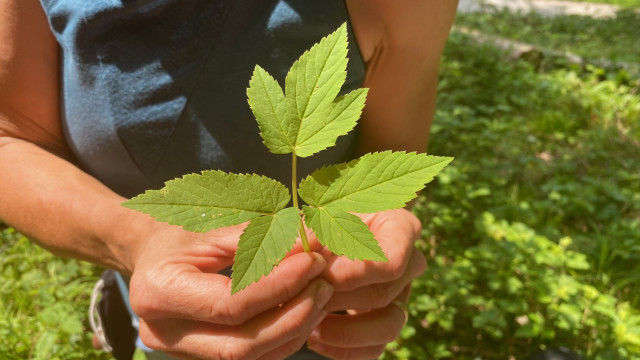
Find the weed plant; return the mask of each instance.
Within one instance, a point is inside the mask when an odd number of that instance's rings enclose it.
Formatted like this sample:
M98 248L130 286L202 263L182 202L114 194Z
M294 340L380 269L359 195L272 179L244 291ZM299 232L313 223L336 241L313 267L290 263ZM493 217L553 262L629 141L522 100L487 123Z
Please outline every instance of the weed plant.
M415 359L521 359L538 350L562 346L571 348L587 359L640 359L640 298L638 291L640 264L640 99L637 88L615 80L604 80L600 69L592 68L585 74L563 68L540 73L525 61L508 61L500 49L478 44L458 32L453 34L446 51L441 74L438 110L431 137L430 151L456 155L456 162L443 172L415 209L424 222L424 242L420 245L428 257L429 269L415 284L410 321L401 339L391 346L386 358Z

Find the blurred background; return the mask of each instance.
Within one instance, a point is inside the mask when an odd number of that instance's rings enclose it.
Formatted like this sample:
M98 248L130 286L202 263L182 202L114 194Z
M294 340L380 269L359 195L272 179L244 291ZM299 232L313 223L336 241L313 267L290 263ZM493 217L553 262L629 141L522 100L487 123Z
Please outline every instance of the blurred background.
M400 338L390 345L384 359L524 359L543 349L570 348L583 359L640 360L640 0L594 0L588 3L550 0L461 0L461 8L442 62L437 114L431 133L429 153L457 158L426 190L414 211L424 222L423 238L418 245L427 256L430 268L415 283L409 310L411 317ZM109 355L91 349L87 312L91 290L101 271L87 263L53 257L10 228L3 227L0 236L0 359L111 359Z

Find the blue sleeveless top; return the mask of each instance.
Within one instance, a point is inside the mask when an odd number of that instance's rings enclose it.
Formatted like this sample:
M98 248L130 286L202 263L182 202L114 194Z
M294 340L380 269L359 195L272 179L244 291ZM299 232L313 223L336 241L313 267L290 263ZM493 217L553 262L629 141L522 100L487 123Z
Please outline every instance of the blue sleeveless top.
M185 174L210 169L265 175L290 184L290 156L270 154L262 143L257 124L247 103L246 91L254 66L258 63L282 83L290 66L305 50L349 19L343 0L40 0L62 49L63 77L63 126L68 143L83 169L123 196L129 197L148 189L161 187L165 181ZM323 165L348 160L353 156L355 134L340 137L337 146L300 161L300 177ZM344 92L360 87L364 76L364 66L350 29L350 58Z

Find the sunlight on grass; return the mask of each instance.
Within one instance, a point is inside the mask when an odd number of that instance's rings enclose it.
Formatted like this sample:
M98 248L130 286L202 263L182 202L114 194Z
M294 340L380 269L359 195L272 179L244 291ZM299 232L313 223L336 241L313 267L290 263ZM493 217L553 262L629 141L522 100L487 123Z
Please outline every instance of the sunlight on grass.
M587 58L640 63L640 12L633 10L621 10L616 19L596 19L584 16L571 15L567 16L546 17L536 14L512 13L506 10L487 7L485 12L464 14L459 14L455 25L471 28L482 32L532 44L548 50L567 51Z
M9 228L0 231L0 358L9 360L36 359L109 359L108 354L100 354L91 348L91 335L87 320L88 305L92 287L97 279L96 269L89 264L72 260L60 259L31 243L28 239Z
M640 335L640 295L635 291L640 271L640 104L639 80L591 66L584 69L547 66L542 70L523 60L511 61L503 51L486 44L481 44L461 33L453 33L442 66L437 115L433 127L429 151L457 157L425 195L415 209L424 222L424 241L419 244L428 256L429 269L415 284L411 319L401 338L389 347L388 359L475 359L523 358L544 347L566 346L592 360L640 360L640 345L635 341Z

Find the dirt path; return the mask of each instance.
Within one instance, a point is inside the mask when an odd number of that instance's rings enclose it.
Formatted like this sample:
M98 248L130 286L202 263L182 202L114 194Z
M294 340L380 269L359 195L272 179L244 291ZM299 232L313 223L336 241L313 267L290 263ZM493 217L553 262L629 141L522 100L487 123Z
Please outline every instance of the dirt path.
M620 7L608 4L599 4L584 2L579 2L556 0L459 0L459 11L464 12L471 12L478 11L483 3L501 8L507 8L513 11L529 12L534 11L547 16L562 15L576 15L589 16L599 18L612 18L616 16L616 12Z

